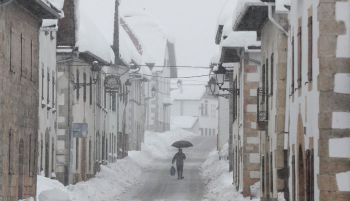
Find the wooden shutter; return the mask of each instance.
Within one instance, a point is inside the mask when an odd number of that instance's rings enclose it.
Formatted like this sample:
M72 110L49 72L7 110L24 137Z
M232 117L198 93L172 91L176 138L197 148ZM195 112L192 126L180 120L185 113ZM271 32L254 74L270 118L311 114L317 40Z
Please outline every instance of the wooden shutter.
M295 83L295 47L294 36L292 39L292 57L291 72L291 95L294 94L294 90L295 86L294 81Z
M274 84L273 86L274 82L274 52L273 54L272 52L270 61L271 63L271 67L270 71L271 69L270 75L271 73L270 77L271 75L270 84L270 93L271 97L273 94L273 90Z
M302 80L302 29L300 23L301 25L301 20L299 20L298 37L298 81L297 79L298 83L298 88L302 87L301 86Z
M313 60L313 27L312 16L309 16L308 21L308 75L308 81L310 82L312 81L312 77L313 70L312 72Z

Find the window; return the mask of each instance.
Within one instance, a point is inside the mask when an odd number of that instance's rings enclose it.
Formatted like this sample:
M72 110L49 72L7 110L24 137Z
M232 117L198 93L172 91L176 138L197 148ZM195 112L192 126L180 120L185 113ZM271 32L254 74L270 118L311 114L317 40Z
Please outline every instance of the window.
M92 156L92 143L90 138L89 143L89 162L88 160L89 166L89 170L91 171Z
M208 116L208 102L209 101L205 100L205 112L204 110L205 114L203 115Z
M296 168L295 167L295 155L293 155L292 158L292 200L295 201L296 199L296 177L295 172Z
M265 93L268 94L269 92L269 62L268 58L266 58L265 63L265 80L264 78L265 82ZM266 103L268 103L267 98L269 96L266 96Z
M44 100L44 72L45 74L44 70L44 66L42 63L41 81L41 99Z
M12 143L13 139L13 136L12 129L10 129L9 134L8 138L9 136L8 150L8 172L10 175L13 174L13 170L12 167L13 169L12 165L13 167L12 160L12 153L13 141Z
M51 155L51 171L54 172L55 168L54 170L55 164L55 146L54 142L55 142L54 138L52 138L52 142Z
M116 109L116 93L112 93L111 97L112 95L112 102L111 100L112 104L112 111L114 111L115 113Z
M292 57L291 72L291 94L294 94L294 90L295 86L294 82L295 80L295 51L294 36L292 39Z
M261 78L262 82L262 94L264 95L266 91L266 73L267 69L266 68L266 64L263 64L262 69L262 80ZM266 99L262 98L262 104L266 103L265 102L265 100Z
M205 104L201 103L201 109L200 107L201 111L201 116L205 115L204 114L204 105Z
M82 87L84 87L83 90L83 100L85 104L86 100L87 90L87 85L86 74L84 71L83 78L83 82L84 86Z
M79 138L76 138L76 170L78 170L79 166Z
M234 94L233 97L233 122L237 119L238 113L238 106L237 108L238 102L238 94ZM236 91L237 91L237 79L236 77L233 83L233 90Z
M90 105L92 105L92 93L93 95L92 87L92 79L90 76L89 87L90 91L89 92L89 97Z
M200 132L203 137L204 131L203 133L203 128L200 128Z
M313 27L312 16L309 16L308 21L308 81L310 82L312 81L313 73L312 69L313 63L313 31Z
M270 76L271 76L270 83L270 93L271 97L273 95L273 91L274 77L274 52L273 54L272 52L270 61L271 63L271 67L270 71L271 69Z
M301 23L301 19L299 19L298 37L298 78L297 82L298 84L298 88L302 87L301 86L302 80L302 32Z
M13 30L11 26L10 35L10 39L9 43L10 42L9 46L10 48L10 53L9 51L10 55L10 72L13 73L14 71L13 72L13 68L12 64L13 65L12 61L13 51Z
M55 105L55 86L56 88L55 83L55 76L53 72L52 79L52 106L54 109Z
M29 158L28 168L28 172L29 174L27 175L32 176L31 171L31 166L32 166L31 162L31 158L33 153L32 152L32 136L30 133L29 138L29 155L28 160Z
M30 80L33 80L33 42L31 39L30 52Z
M107 106L107 94L105 90L104 92L104 108L108 107Z
M314 201L314 153L313 149L306 151L306 168L307 172L306 181L306 193L307 201Z
M46 86L47 90L47 104L51 103L50 102L50 92L49 94L50 90L49 92L50 88L50 73L48 68L47 70L47 88Z
M79 91L80 85L79 80L80 82L79 77L79 69L77 69L76 72L76 97L78 101L79 99L79 94L80 96Z
M22 32L20 35L20 47L21 45L20 52L20 75L22 78L23 72L23 67L24 61L23 61L24 59L23 54L24 44L24 40Z

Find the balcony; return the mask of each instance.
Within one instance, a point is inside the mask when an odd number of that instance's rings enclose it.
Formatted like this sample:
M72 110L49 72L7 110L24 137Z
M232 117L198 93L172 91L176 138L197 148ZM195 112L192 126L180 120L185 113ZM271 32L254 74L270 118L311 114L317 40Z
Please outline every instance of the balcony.
M267 91L265 88L261 88L261 87L257 89L257 120L258 130L265 130L267 129L268 119L268 96Z

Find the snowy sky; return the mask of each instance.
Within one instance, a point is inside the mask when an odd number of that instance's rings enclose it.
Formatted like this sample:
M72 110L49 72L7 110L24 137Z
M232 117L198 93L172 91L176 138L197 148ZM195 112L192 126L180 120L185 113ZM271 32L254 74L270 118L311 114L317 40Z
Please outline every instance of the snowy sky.
M165 32L175 40L176 47L177 61L177 65L205 66L209 66L210 61L213 56L216 47L214 42L219 14L226 0L122 0L122 4L126 4L128 10L144 10L149 13L158 20L158 22ZM198 75L207 74L209 70L197 69L179 69L179 76Z

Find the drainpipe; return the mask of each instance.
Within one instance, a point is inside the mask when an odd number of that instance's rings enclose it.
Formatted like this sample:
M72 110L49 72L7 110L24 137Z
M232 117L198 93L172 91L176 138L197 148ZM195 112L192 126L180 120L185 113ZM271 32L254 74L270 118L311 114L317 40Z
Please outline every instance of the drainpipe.
M273 18L272 12L272 8L273 4L268 4L268 17L271 22L272 23L279 29L287 36L288 36L288 32Z

